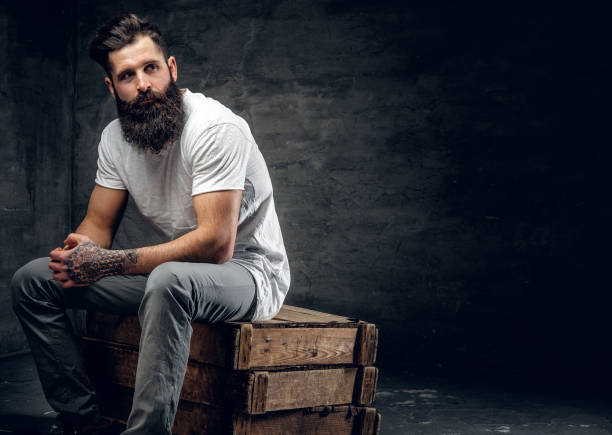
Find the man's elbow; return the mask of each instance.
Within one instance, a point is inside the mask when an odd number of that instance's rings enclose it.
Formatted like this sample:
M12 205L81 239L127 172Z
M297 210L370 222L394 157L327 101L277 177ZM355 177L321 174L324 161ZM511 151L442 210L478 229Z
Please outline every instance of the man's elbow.
M230 260L233 256L234 246L234 242L230 241L219 245L219 248L217 249L213 259L214 263L218 264L222 264Z

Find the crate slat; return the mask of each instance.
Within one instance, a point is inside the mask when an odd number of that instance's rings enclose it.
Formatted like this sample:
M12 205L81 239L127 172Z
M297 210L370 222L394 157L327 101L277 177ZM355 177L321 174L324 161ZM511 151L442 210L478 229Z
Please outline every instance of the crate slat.
M369 366L375 363L378 331L375 325L344 317L284 306L280 313L290 320L277 320L258 322L233 322L211 325L194 322L190 348L190 360L239 370L260 369L267 369L275 367L306 366L323 366L339 364ZM122 316L94 312L87 315L87 336L108 341L138 347L141 329L136 316Z
M236 371L212 365L189 361L182 388L180 398L192 402L216 406L225 406L230 403L233 409L251 414L324 405L350 404L357 400L363 405L370 404L374 398L371 379L377 375L377 369L369 366L367 371L357 367L342 367L307 369L297 368L273 371ZM110 382L133 389L138 358L138 350L96 339L83 338L82 342L90 376L95 383ZM370 372L369 378L363 375Z
M253 340L250 358L250 365L254 367L279 366L308 365L320 364L324 365L341 364L352 364L358 330L357 328L300 328L297 332L293 329L281 328L255 329L253 333Z
M178 406L172 432L177 435L207 434L220 435L285 435L290 434L313 435L378 435L380 427L380 415L375 408L355 406L321 406L298 410L271 412L265 414L253 415L226 412L218 408L181 400ZM130 412L133 391L127 388L108 384L99 394L104 414L125 424Z

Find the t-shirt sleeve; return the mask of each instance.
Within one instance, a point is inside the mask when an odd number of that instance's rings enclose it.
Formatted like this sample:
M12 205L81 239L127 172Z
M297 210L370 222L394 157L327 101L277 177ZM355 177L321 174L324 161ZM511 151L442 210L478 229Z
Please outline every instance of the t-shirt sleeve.
M214 126L201 133L195 140L190 154L192 177L192 195L221 190L243 190L245 181L248 160L252 144L237 125L227 123Z
M126 190L126 186L121 179L116 168L110 143L109 144L107 130L102 135L98 148L98 152L97 171L95 179L95 183L101 186L116 189Z

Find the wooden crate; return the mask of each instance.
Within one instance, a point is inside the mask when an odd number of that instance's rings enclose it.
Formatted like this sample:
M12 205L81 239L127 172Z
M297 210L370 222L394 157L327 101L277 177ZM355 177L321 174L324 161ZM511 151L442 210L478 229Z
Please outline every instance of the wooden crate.
M379 435L381 416L374 408L357 406L323 406L297 410L273 412L257 415L251 415L227 412L227 410L181 400L178 406L172 432L179 435L200 435L204 434L227 435ZM102 411L105 415L125 423L129 414L131 406L132 389L108 384L98 392L103 405Z
M189 359L173 429L178 434L212 434L269 435L279 434L334 435L370 435L378 433L381 418L375 409L367 406L374 401L378 372L375 366L378 331L375 325L354 319L285 305L274 319L260 322L229 322L211 326L194 322ZM82 342L89 374L98 392L103 412L120 420L126 419L130 411L138 357L140 327L136 316L121 316L98 313L87 313L87 333Z
M259 414L273 411L343 404L369 405L374 401L378 372L377 368L370 366L353 367L337 366L310 368L297 367L270 371L260 370L238 371L189 360L180 398L191 402L222 407L229 403L235 411L251 414ZM115 344L97 339L83 338L82 345L90 377L97 386L108 382L126 387L134 387L138 353L136 349L128 346Z
M354 319L291 306L284 305L278 315L273 320L250 322L230 322L213 325L193 323L193 333L191 341L190 358L195 361L240 370L280 367L346 365L370 366L375 363L378 338L378 330L375 325ZM138 347L140 335L140 326L136 316L121 316L98 313L87 313L87 336Z

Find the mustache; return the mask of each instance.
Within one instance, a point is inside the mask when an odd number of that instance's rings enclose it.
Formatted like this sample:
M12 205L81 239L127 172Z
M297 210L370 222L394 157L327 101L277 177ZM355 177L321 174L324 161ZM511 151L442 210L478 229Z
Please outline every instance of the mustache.
M164 94L160 94L149 89L144 92L140 92L134 99L130 101L120 100L122 106L127 109L137 113L148 110L142 107L149 107L157 102L157 105L162 104L167 100L167 96Z
M143 92L139 92L138 96L131 102L128 104L134 105L138 104L138 105L148 100L159 101L161 101L165 100L165 95L156 93L150 89L146 90L148 91Z
M167 144L180 137L182 130L184 117L181 94L174 81L170 81L165 91L158 93L150 89L139 93L133 100L125 101L116 97L116 104L124 138L128 142L139 148L158 153Z

